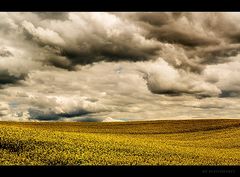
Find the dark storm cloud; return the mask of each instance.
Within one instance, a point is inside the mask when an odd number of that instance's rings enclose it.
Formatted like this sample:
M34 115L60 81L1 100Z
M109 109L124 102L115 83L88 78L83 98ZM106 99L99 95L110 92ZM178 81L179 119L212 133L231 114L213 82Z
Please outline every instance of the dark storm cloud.
M144 61L158 58L163 53L165 49L161 44L170 44L180 47L186 54L187 58L181 60L181 64L177 65L170 61L174 58L170 54L164 58L168 63L172 64L176 67L195 72L200 72L205 68L198 64L207 64L217 62L226 62L227 58L236 55L239 49L226 49L228 42L233 42L232 39L237 40L238 32L238 27L228 15L220 13L144 13L82 13L38 12L34 13L25 13L19 14L20 18L10 15L4 29L10 26L18 25L23 28L23 33L29 43L33 42L38 44L39 48L48 48L44 63L69 70L78 64L88 64L101 61ZM227 43L221 47L224 47L214 50L208 50L209 46L218 46L223 42ZM194 57L199 57L198 61Z
M238 44L233 44L235 45L229 44L228 45L212 47L212 48L201 49L198 51L193 52L195 53L190 54L191 56L196 55L198 55L200 58L199 63L206 65L208 64L212 64L225 63L230 61L232 61L228 58L236 56L240 53L240 45Z
M202 46L215 45L219 44L219 41L203 36L201 36L196 33L191 33L191 31L186 31L176 26L165 26L167 27L157 28L152 28L148 36L150 38L155 38L160 41L167 43L176 43L181 44L185 46L191 47Z
M130 13L129 17L137 21L137 23L147 30L147 38L154 38L162 42L168 43L179 44L189 47L216 45L220 42L217 38L204 34L204 32L200 32L197 27L194 27L194 23L199 21L189 13L135 13L134 15ZM204 26L204 23L200 25Z
M204 65L210 64L227 62L227 58L237 55L238 49L234 47L229 47L227 42L231 40L232 33L223 33L218 30L224 27L216 22L228 24L227 18L221 19L222 14L210 13L115 13L43 13L40 12L36 14L43 20L39 25L33 21L24 21L22 24L23 30L27 40L35 43L46 51L45 63L53 66L72 70L74 66L79 64L83 65L101 61L108 61L112 62L121 61L132 61L130 62L153 60L161 57L176 68L192 72L201 73L204 69ZM174 57L171 53L171 47L178 48ZM164 44L171 44L172 46L164 46ZM62 19L57 21L53 19ZM176 57L180 63L176 61ZM213 47L217 48L212 50Z
M66 21L73 26L73 32L79 30L79 36L77 31L76 36L74 41L69 39L63 31L51 30L43 27L41 31L36 26L38 33L31 33L33 39L41 46L49 46L52 48L58 48L60 52L53 54L58 58L59 56L66 58L63 60L53 60L51 56L48 63L58 67L71 69L78 64L90 64L94 62L105 61L144 61L154 59L158 57L162 57L176 68L187 70L187 71L200 73L204 69L203 65L221 63L227 62L228 58L238 54L238 48L234 47L229 47L227 43L218 47L221 42L231 41L232 35L237 33L220 33L214 21L221 21L222 14L201 13L197 14L187 13L135 13L122 16L120 13L114 13L114 17L109 15L109 21L114 20L119 20L114 27L104 26L104 23L99 23L99 21L95 21L95 16L88 18L93 20L86 20L87 17L83 15L77 17L85 22L85 27L73 25L74 20L73 16ZM162 45L164 43L171 44L182 49L186 56L182 56L181 51L174 56L170 53L164 54L166 50ZM127 26L131 24L135 24L135 29L122 29L116 26ZM51 33L55 36L52 40L48 40L41 34ZM173 59L176 55L181 63L175 63ZM228 24L227 19L223 19L222 24ZM140 27L145 32L141 32L136 29ZM211 21L212 16L216 18ZM87 32L88 29L93 32ZM211 47L217 48L212 50ZM137 34L140 37L136 38ZM143 43L140 41L144 39ZM148 45L150 42L153 44ZM222 25L220 29L224 27Z
M108 44L98 45L93 44L95 43L91 43L87 44L91 47L83 51L81 46L78 46L78 48L66 48L62 49L62 56L67 58L74 64L90 64L94 62L105 61L111 61L109 62L118 61L133 61L131 62L140 61L144 61L156 58L157 54L156 54L159 49L158 47L146 48L137 48L136 46L132 46L124 42L125 41L129 40L127 39L122 39L123 43L117 42L112 42L110 41L106 43Z
M46 59L48 59L42 62L47 65L52 65L59 68L71 70L74 70L74 66L71 61L71 59L70 61L67 57L55 55L50 55L52 56L46 56Z
M89 114L91 112L85 111L87 110L80 109L75 111L64 113L56 113L49 111L51 112L47 112L47 113L41 110L39 110L35 108L29 108L28 111L31 119L42 120L40 121L53 120L57 120L65 118L72 118L85 115Z
M239 28L235 21L238 20L238 16L230 13L229 14L219 13L130 13L128 14L121 15L132 20L141 27L146 30L146 38L151 39L155 39L160 42L164 43L168 43L176 45L180 45L185 52L187 59L178 66L176 64L169 62L177 68L182 68L182 69L200 73L204 68L202 65L222 63L229 62L228 59L229 57L236 56L239 52L239 47L238 43L239 35ZM169 58L165 58L168 62L171 57L170 53L168 57ZM189 63L193 63L190 66Z
M64 60L68 63L67 65L63 62L57 60L53 60L54 56L50 58L48 63L65 68L70 68L77 64L90 64L94 62L105 61L119 61L123 60L130 61L138 61L149 60L157 57L157 53L160 49L159 44L144 44L147 43L152 43L145 39L142 35L134 31L136 27L132 27L133 31L126 29L122 29L114 25L109 29L98 21L88 21L85 16L83 19L77 16L78 20L85 20L85 26L77 26L73 20L69 20L62 22L62 26L68 25L75 34L74 36L69 37L68 31L62 30L60 31L47 28L46 27L36 26L32 23L28 21L24 21L22 24L23 30L25 36L28 41L36 43L39 47L48 49L48 55L55 55L55 59L61 57L66 59ZM116 20L117 25L130 25L119 20ZM109 18L115 20L116 17L109 16ZM88 28L92 28L92 32L88 32ZM68 23L66 25L63 23Z
M167 24L171 22L172 18L172 13L160 13L154 12L156 13L130 13L126 16L134 21L136 21L142 25L151 26L156 26L160 27ZM114 13L117 15L118 15L118 13ZM178 16L177 14L174 16Z
M227 37L230 39L231 43L240 43L240 32L238 32L240 31L236 32L232 34L231 34Z
M25 74L21 74L20 76L11 75L7 70L0 70L0 88L1 86L1 85L8 84L14 84L18 82L19 80L23 80L26 76Z
M222 93L220 95L221 98L234 97L240 97L240 91L232 90L233 91L229 90L226 90L222 91Z

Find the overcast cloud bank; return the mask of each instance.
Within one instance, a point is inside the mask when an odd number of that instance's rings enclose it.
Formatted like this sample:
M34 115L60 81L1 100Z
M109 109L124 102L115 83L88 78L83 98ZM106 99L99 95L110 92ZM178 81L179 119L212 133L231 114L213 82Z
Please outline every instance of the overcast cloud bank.
M119 121L165 119L210 118L240 118L240 59L239 55L240 43L240 13L234 13L144 13L140 12L134 13L81 13L77 12L53 13L47 12L34 13L0 12L0 120L31 121L47 120L60 121Z

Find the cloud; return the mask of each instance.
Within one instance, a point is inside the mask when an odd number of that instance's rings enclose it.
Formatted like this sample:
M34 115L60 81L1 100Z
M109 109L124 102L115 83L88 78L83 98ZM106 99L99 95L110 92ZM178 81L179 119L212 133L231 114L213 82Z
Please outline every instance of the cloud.
M200 73L204 70L205 66L200 64L198 61L195 62L194 60L199 60L199 58L193 58L189 57L184 49L180 47L170 44L165 44L163 47L163 48L159 54L161 57L163 59L171 65L178 69L182 69L186 71L196 73Z
M156 94L165 94L174 95L187 94L191 94L195 95L199 97L212 96L217 96L222 92L219 88L214 85L203 80L200 75L185 72L184 70L180 71L175 69L169 65L163 60L161 60L157 63L152 63L147 68L146 66L147 70L143 68L143 69L140 70L145 73L145 78L147 82L147 85L150 91Z
M22 118L28 117L29 120L48 120L63 121L67 120L72 121L102 121L109 117L115 120L145 120L176 117L187 114L186 110L200 109L205 110L207 106L194 106L194 103L203 103L206 98L201 100L198 98L206 97L217 98L221 94L221 90L209 81L205 80L206 75L190 74L184 71L181 72L168 64L164 60L160 59L155 61L131 63L133 62L102 62L83 66L79 65L75 71L71 71L60 69L41 71L37 71L30 73L26 79L21 82L21 87L6 87L2 93L5 97L1 98L7 102L14 100L17 104L17 110L13 114L18 115L22 112ZM204 112L199 111L198 116Z
M143 33L141 29L126 20L122 20L118 17L114 15L106 13L91 13L87 14L81 13L69 13L69 21L65 21L62 25L68 26L68 29L59 31L59 23L53 23L52 26L53 29L57 30L64 36L67 41L68 45L62 49L62 55L70 59L73 63L78 64L87 64L100 61L115 61L128 60L130 61L147 60L154 57L159 49L159 44L153 40L146 40L144 36L140 33ZM72 34L75 34L76 38L72 38L73 36L68 35L68 30L72 31Z
M240 45L238 44L222 44L224 45L215 46L203 49L201 49L195 53L200 57L199 62L200 63L205 65L210 64L226 63L231 61L231 57L237 56L239 53L240 49Z
M238 27L229 21L237 18L230 13L131 13L107 13L103 12L97 13L77 13L73 12L67 13L53 13L11 13L2 15L5 20L4 29L8 27L12 23L12 31L23 45L29 44L34 46L38 51L31 51L27 48L28 55L36 60L44 63L44 64L71 70L78 64L89 64L101 61L143 61L154 60L160 57L175 67L194 72L202 72L206 64L214 64L214 62L227 62L227 58L236 55L239 47L233 44L228 47L231 41L227 31L224 33L220 32L214 25L227 23L231 23L232 29L238 29ZM33 55L37 52L41 55L37 57ZM219 28L225 27L220 25Z
M60 46L64 44L64 40L59 36L59 34L53 31L48 29L44 29L40 27L36 28L35 27L33 24L27 21L23 21L22 24L23 28L26 30L27 34L28 34L33 38L31 39L35 40L40 43L54 45L60 45Z
M125 122L122 120L116 119L110 118L112 117L108 117L101 122Z
M56 12L43 12L45 13L39 12L35 12L35 14L36 14L41 18L44 20L52 19L53 20L61 20L65 21L63 20L68 20L68 13Z
M170 43L177 43L189 47L203 46L214 45L218 44L220 42L214 34L210 29L206 29L206 25L205 24L213 14L207 13L166 13L148 12L143 13L135 13L133 14L131 13L124 15L136 22L140 25L147 30L147 34L148 38L155 38L160 41Z
M206 80L211 79L209 80L214 80L215 85L222 90L221 98L222 97L239 97L240 95L240 79L239 81L240 67L239 56L237 56L235 60L234 58L231 62L227 63L209 66L208 66L204 72L204 76ZM213 79L211 78L215 78L215 80Z
M13 84L18 82L19 80L24 79L25 75L23 74L19 76L15 76L10 74L7 70L0 70L0 86L4 84Z
M81 110L81 109L71 112L63 113L58 113L52 112L50 111L46 113L40 110L32 108L29 108L28 111L29 114L31 119L42 120L40 121L45 120L57 120L66 118L70 118L84 115L89 114L89 112L85 110ZM85 120L84 118L85 122L87 119Z
M239 13L168 13L158 12L150 13L139 12L135 13L81 12L43 12L35 13L12 12L8 13L0 13L0 97L1 103L0 110L1 120L19 120L38 121L43 120L66 121L106 121L125 120L178 119L200 117L206 118L210 116L239 117L239 95L240 91L239 70L239 42L238 38L240 26L237 22L240 18Z
M0 57L8 57L13 56L13 54L5 48L0 48Z
M8 105L3 102L1 102L0 105L0 121L2 117L5 116L9 114L9 109Z
M159 13L153 12L155 13L127 13L122 14L122 18L127 18L131 19L145 30L147 39L154 39L160 42L170 44L175 48L177 47L181 49L177 51L177 56L183 56L184 60L182 60L183 64L183 68L186 67L186 64L192 64L193 71L197 71L193 68L200 64L212 64L228 62L229 57L237 55L239 51L239 46L236 41L234 43L233 39L237 39L239 29L239 25L236 24L236 22L239 18L239 13ZM161 56L168 62L170 57L171 52L166 52L168 57L164 58L162 54ZM203 70L204 69L198 68L199 69ZM184 53L184 57L182 53Z

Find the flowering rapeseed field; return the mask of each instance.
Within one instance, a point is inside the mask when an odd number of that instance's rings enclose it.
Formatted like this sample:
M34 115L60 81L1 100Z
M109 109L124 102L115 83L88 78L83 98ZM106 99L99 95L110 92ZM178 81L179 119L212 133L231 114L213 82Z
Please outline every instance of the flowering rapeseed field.
M240 120L193 120L175 121L124 122L101 123L97 122L0 122L0 164L3 165L240 165Z

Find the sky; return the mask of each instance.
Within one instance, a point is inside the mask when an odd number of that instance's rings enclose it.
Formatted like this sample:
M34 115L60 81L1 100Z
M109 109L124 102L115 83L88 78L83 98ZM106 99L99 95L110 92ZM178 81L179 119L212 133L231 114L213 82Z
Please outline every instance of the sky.
M224 118L240 118L240 13L228 12L197 12L191 13L175 12L49 12L0 12L0 121L86 121L99 122L174 119L201 119Z

